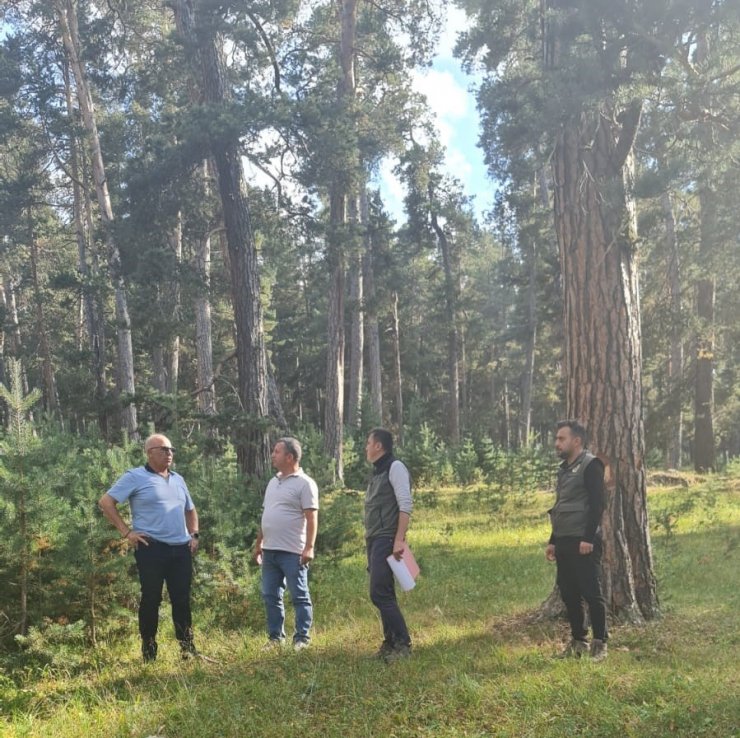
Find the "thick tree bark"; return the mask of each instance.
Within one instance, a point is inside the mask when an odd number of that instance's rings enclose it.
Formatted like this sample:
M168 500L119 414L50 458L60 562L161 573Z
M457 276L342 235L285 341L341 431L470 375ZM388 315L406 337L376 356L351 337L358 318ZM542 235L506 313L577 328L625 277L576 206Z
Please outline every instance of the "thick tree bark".
M592 449L605 464L607 497L603 526L605 547L604 564L604 585L607 604L613 616L637 622L658 616L658 604L647 513L642 408L640 317L637 272L634 256L637 241L634 203L630 198L632 169L630 155L624 156L625 139L633 140L639 120L639 109L632 108L618 127L615 110L605 104L600 112L585 113L563 126L557 138L553 158L555 189L554 208L564 284L566 405L568 417L578 418L589 428Z
M665 225L665 240L668 260L667 267L667 278L670 295L671 323L672 328L671 332L668 368L668 412L666 420L668 435L666 446L666 465L670 468L678 469L681 464L683 433L682 390L684 356L683 347L681 284L680 283L680 259L673 207L669 191L665 192L661 198Z
M239 465L243 472L263 476L269 469L270 449L267 420L268 416L267 363L264 341L258 257L252 231L250 210L246 196L242 161L237 138L211 140L211 151L218 175L218 184L224 219L229 260L232 298L236 329L236 343L238 374L238 392L245 418L244 427L237 430L236 446ZM231 99L220 40L208 27L207 19L197 31L192 0L176 0L173 4L178 30L188 45L197 50L197 80L204 102L218 106Z
M121 428L132 439L138 438L136 406L133 401L135 394L134 363L127 295L121 267L120 253L114 237L114 220L94 108L86 73L80 57L81 46L78 29L76 10L72 0L55 0L55 9L60 26L66 54L76 83L77 95L84 127L88 138L93 175L100 214L104 229L111 278L113 282L118 342L117 382L122 404L121 413Z

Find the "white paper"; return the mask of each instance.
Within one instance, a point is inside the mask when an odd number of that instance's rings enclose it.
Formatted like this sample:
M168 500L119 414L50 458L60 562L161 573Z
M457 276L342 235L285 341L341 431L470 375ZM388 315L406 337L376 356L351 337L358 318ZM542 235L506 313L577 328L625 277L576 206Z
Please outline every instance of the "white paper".
M397 560L393 555L389 555L387 560L400 587L404 591L411 591L415 586L415 581L405 562L402 560Z

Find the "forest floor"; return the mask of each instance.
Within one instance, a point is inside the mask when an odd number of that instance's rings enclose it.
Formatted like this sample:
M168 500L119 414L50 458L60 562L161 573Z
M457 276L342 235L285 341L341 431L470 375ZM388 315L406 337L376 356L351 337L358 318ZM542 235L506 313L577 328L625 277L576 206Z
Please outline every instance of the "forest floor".
M500 500L481 489L421 491L409 539L423 571L415 590L400 596L415 645L412 658L387 665L372 658L380 642L379 622L366 594L366 575L361 553L334 563L317 561L311 578L316 617L314 642L307 651L263 651L262 609L255 590L244 610L244 627L234 631L215 627L201 604L197 613L198 647L213 660L180 662L164 607L159 661L146 667L141 663L131 615L131 638L105 640L85 666L71 667L60 657L47 667L0 678L0 736L140 738L335 737L454 737L667 736L739 738L740 730L740 474L676 480L689 486L655 487L650 490L651 524L663 618L643 626L613 625L606 662L553 659L568 640L564 622L537 622L531 615L552 589L555 569L542 556L548 532L545 512L552 497L541 493Z

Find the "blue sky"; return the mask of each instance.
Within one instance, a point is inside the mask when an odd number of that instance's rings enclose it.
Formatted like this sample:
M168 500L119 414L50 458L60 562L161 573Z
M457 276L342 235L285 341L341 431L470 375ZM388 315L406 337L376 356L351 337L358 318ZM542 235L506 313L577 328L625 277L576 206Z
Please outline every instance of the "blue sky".
M453 57L453 50L457 35L466 25L466 16L459 8L447 8L447 20L436 58L431 68L415 74L413 84L415 89L426 96L430 108L435 115L439 137L446 150L446 169L463 183L466 194L475 198L474 205L478 217L492 207L495 189L491 180L487 176L482 152L477 145L479 134L479 118L474 96L470 89L476 84L476 79L463 71L458 60ZM392 172L395 161L385 160L378 179L387 209L397 221L404 221L403 206L404 188Z

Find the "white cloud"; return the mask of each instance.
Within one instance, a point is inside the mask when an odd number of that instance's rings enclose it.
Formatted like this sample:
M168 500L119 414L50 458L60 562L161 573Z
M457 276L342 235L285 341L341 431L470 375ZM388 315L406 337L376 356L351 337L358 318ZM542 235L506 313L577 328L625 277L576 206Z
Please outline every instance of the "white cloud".
M450 7L449 3L445 2L446 8L442 9L446 20L440 37L437 58L447 60L453 58L453 53L458 34L463 31L468 27L468 21L466 13L460 8L456 6Z
M470 108L470 96L468 90L456 80L451 72L432 69L424 73L415 75L413 79L413 87L425 96L431 109L438 118L442 120L446 118L459 119L468 115Z
M407 193L406 187L395 174L393 170L397 163L395 158L387 157L381 162L377 178L383 195L384 205L388 210L392 218L401 223L405 218L403 201Z

